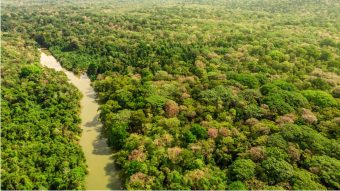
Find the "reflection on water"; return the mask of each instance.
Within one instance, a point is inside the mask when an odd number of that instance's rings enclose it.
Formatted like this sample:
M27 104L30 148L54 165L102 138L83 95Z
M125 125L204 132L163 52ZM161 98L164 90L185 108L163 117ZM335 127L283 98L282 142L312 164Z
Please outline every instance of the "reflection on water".
M82 121L81 126L83 130L81 138L79 142L83 149L88 167L89 173L86 178L86 189L89 190L121 189L121 186L118 172L114 165L112 158L111 160L112 150L106 145L106 139L101 136L101 124L98 120L98 105L95 100L96 94L90 84L90 80L86 74L79 77L73 74L73 73L62 68L59 62L52 56L41 52L41 57L40 62L43 66L54 69L57 71L63 71L67 76L70 82L80 90L83 95L81 102L81 110L80 117Z

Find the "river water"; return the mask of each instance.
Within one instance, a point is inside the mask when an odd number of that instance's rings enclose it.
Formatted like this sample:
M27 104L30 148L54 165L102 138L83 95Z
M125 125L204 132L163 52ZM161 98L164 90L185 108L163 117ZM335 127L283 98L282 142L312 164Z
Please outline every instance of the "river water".
M116 190L121 189L120 181L117 170L114 165L112 158L112 150L107 146L106 139L102 137L101 130L101 124L98 120L98 105L96 101L96 96L95 92L91 86L91 82L85 73L84 75L78 76L73 73L62 68L60 64L52 55L48 55L41 51L40 63L46 67L55 69L57 71L61 71L65 73L72 84L79 89L83 96L81 100L81 108L80 117L82 121L80 126L83 130L81 138L79 142L84 152L89 172L85 180L85 186L87 190L103 190L112 189Z

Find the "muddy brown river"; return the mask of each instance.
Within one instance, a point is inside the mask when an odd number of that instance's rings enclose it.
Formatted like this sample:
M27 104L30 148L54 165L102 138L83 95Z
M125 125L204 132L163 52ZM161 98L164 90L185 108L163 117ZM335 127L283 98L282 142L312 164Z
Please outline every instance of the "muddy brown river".
M85 186L87 190L116 190L121 189L120 178L119 180L118 172L114 165L112 158L112 150L106 145L106 139L102 137L101 130L101 124L98 120L99 115L98 110L99 105L96 101L96 94L91 86L91 82L85 73L84 75L78 76L73 73L62 68L60 64L53 56L41 51L41 57L40 62L43 66L64 72L67 75L69 82L79 89L83 96L81 100L81 108L80 117L82 121L81 123L81 127L83 131L79 142L84 152L89 172L85 180Z

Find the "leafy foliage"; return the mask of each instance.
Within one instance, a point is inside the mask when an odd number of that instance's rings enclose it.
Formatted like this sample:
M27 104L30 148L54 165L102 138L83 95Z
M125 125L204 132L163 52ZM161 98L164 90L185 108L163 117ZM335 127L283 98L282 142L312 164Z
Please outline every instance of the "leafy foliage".
M86 170L85 159L80 147L77 142L81 133L79 126L80 120L78 116L79 106L79 102L81 95L73 86L68 83L65 75L51 70L45 69L36 64L39 58L37 52L34 42L30 40L22 38L17 34L11 34L5 33L2 37L2 64L1 109L1 189L12 190L21 189L25 190L42 189L83 189ZM11 55L19 55L16 57L11 57Z
M57 5L47 1L45 5L36 6L40 1L33 1L31 6L24 7L7 2L2 17L2 27L5 32L21 32L37 41L42 46L47 47L63 66L75 72L87 72L91 77L101 105L100 116L110 145L117 150L114 154L115 162L121 169L123 182L126 189L258 189L339 189L336 169L340 154L339 145L339 71L339 46L338 33L339 3L335 0L307 1L272 1L262 0L240 1L227 0L173 1L104 1L96 2L85 0L80 2L63 2ZM22 81L39 74L33 67L23 70ZM72 174L76 179L80 173L76 169ZM16 100L18 96L9 96L5 99ZM9 95L18 95L23 96L19 91ZM4 119L10 118L7 110ZM62 179L55 179L57 186ZM17 55L5 52L8 56Z

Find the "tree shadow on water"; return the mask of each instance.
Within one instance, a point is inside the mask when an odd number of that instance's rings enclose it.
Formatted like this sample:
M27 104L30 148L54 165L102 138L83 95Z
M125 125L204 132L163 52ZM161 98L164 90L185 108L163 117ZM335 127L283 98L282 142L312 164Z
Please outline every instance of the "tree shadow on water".
M112 160L113 161L106 165L105 170L106 174L110 176L110 180L108 185L107 183L107 187L113 190L122 190L122 181L120 177L120 173L118 169L114 163L112 157L111 158Z
M101 129L101 125L99 121L99 114L97 114L91 121L84 124L84 126L88 128L92 128L96 130L97 131L101 131L102 127Z
M91 128L97 132L96 137L92 144L93 145L93 149L92 154L97 155L106 155L110 158L104 169L107 176L109 176L110 182L106 185L109 189L114 190L120 190L122 189L121 185L121 180L120 176L119 171L114 163L114 161L112 157L113 152L114 152L107 144L107 138L105 137L103 129L101 124L98 119L99 119L99 114L97 114L92 120L84 124L84 125L89 131L93 130Z
M86 96L93 99L95 103L97 96L97 95L95 91L90 87L91 88L88 88L86 92Z
M108 147L107 143L107 139L104 135L103 129L98 119L99 117L98 113L91 121L86 123L84 126L88 128L94 128L92 129L98 132L98 133L95 139L92 144L93 144L93 151L92 153L96 155L111 155L112 153L112 151L110 147Z

